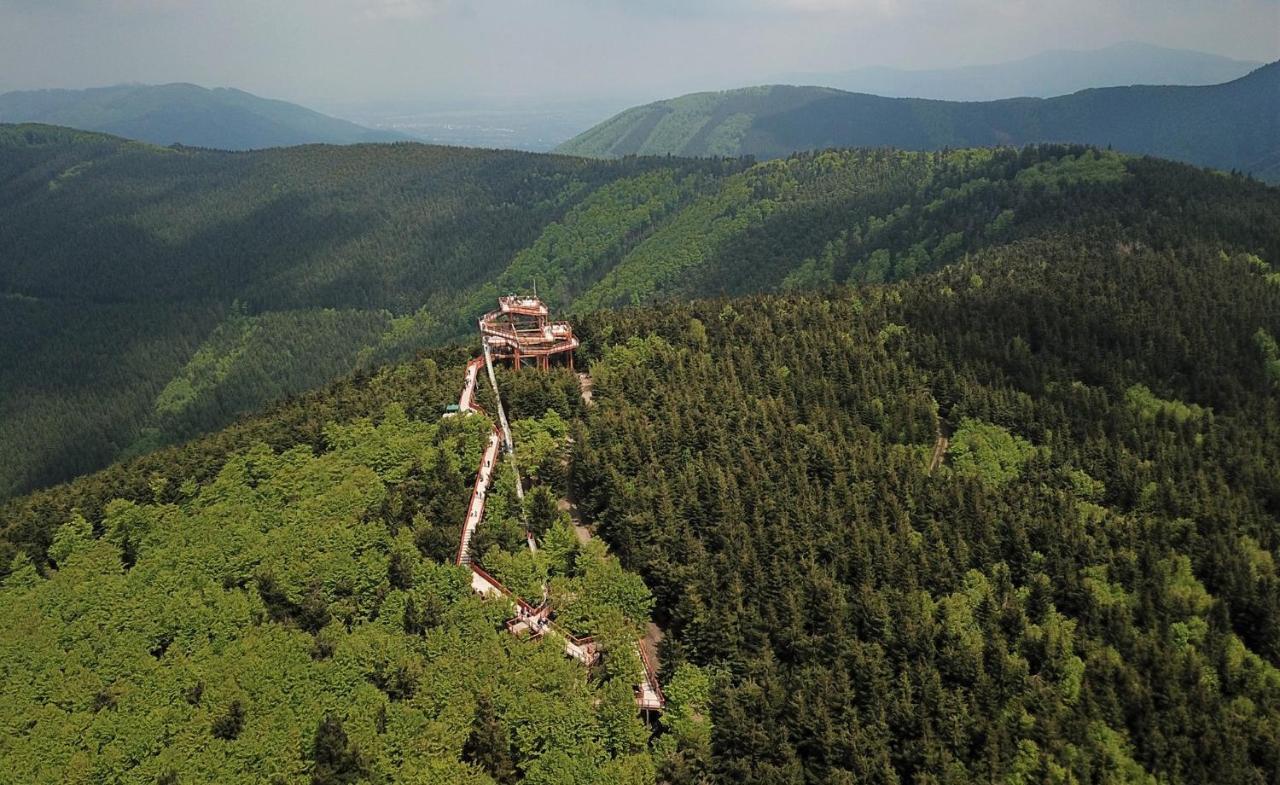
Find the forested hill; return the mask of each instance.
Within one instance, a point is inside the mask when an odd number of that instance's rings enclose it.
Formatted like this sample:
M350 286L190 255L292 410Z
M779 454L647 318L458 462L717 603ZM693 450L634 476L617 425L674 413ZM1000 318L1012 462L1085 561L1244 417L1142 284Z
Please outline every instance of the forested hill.
M597 312L577 320L594 400L585 406L571 372L500 374L529 477L569 494L624 566L640 571L648 588L556 523L560 541L520 560L501 553L511 522L484 520L489 559L530 584L551 575L555 608L576 619L584 586L608 599L593 609L601 620L653 599L668 705L653 737L637 722L628 684L609 664L589 674L550 644L518 643L503 631L504 607L472 598L458 570L447 566L485 426L482 418L437 419L460 385L467 349L433 351L416 362L361 374L192 442L5 504L0 614L0 751L16 781L383 782L726 785L902 782L1260 783L1280 772L1280 531L1280 275L1265 259L1227 247L1229 200L1215 230L1172 200L1139 232L1124 219L1119 193L1104 206L1117 220L991 244L929 275L813 293L725 298ZM1143 177L1180 178L1186 170L1161 164ZM1048 200L1045 210L1072 211L1074 202Z
M561 145L558 152L587 156L666 155L781 157L797 151L832 147L885 146L921 150L1000 144L1020 145L1037 142L1075 142L1164 157L1225 170L1240 170L1270 181L1280 181L1280 63L1272 63L1236 80L1214 86L1140 86L1093 89L1050 99L1024 98L970 103L881 97L817 87L767 86L716 93L698 93L630 109Z
M1280 192L1243 178L1201 172L1182 165L1067 146L927 153L855 150L808 154L766 162L647 158L612 161L407 144L303 147L238 153L164 148L47 126L0 126L0 372L0 486L0 496L42 486L221 426L263 404L472 332L475 318L499 295L533 286L560 312L712 294L808 289L909 277L1020 239L1116 229L1133 241L1170 249L1192 240L1280 259Z
M240 150L317 143L346 144L366 142L390 142L408 138L397 134L370 129L283 101L266 99L232 88L207 89L196 85L179 83L160 85L126 85L78 90L37 90L0 93L0 123L44 123L107 133L162 145L178 144L228 150Z
M1090 50L1050 50L1019 59L999 63L932 69L906 69L886 67L867 67L841 72L813 72L787 75L778 79L781 83L824 86L852 92L885 96L964 101L996 100L1014 97L1054 97L1096 87L1135 85L1211 85L1236 80L1264 64L1259 62L1238 60L1213 54L1130 41Z

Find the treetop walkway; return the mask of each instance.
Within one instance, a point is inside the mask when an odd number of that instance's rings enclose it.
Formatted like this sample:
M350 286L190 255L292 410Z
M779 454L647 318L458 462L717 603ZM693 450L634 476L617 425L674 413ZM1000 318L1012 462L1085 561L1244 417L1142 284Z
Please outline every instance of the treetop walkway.
M515 594L471 559L470 546L475 530L483 519L485 502L504 440L509 453L513 448L492 368L493 359L510 360L517 371L528 358L534 359L537 368L549 369L551 357L564 354L572 368L572 351L580 345L569 324L562 322L547 322L548 309L537 297L499 297L499 309L489 313L479 320L485 354L468 362L456 414L487 414L475 401L480 368L486 366L499 404L499 424L492 428L479 466L463 525L456 560L457 564L470 567L472 591L487 596L503 596L513 603L516 615L505 623L507 630L518 637L531 640L551 638L561 642L567 655L589 666L598 661L601 651L593 638L574 636L551 620L551 608L545 601L536 607ZM634 645L638 676L635 692L637 706L644 711L661 711L666 705L655 664L643 639ZM530 533L530 549L537 548Z

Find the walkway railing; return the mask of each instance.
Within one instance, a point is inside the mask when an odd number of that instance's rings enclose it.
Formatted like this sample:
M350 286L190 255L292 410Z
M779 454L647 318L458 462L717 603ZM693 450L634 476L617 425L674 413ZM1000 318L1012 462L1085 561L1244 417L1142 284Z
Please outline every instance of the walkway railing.
M649 653L646 643L643 639L637 642L637 648L644 672L644 682L637 695L637 699L642 708L653 709L662 709L665 705L665 697L658 678L656 666ZM648 688L647 695L644 687Z
M485 506L485 499L498 456L500 440L496 428L490 432L487 446L483 454L482 463L478 469L467 511L455 563L462 564L470 562L469 546L471 538L483 517Z

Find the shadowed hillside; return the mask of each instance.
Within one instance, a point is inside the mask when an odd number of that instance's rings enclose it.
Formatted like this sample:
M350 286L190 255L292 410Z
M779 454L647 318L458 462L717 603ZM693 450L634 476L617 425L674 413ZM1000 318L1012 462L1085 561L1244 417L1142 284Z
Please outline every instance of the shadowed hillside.
M533 287L559 312L713 294L808 290L848 282L884 282L932 271L980 250L1031 237L1120 226L1131 240L1169 248L1190 237L1275 259L1280 194L1255 182L1199 172L1180 165L1069 146L917 153L857 149L764 162L650 158L615 161L416 145L313 146L241 153L165 148L48 126L0 126L0 347L0 451L14 458L0 465L0 496L44 485L208 431L279 398L467 334L496 296Z

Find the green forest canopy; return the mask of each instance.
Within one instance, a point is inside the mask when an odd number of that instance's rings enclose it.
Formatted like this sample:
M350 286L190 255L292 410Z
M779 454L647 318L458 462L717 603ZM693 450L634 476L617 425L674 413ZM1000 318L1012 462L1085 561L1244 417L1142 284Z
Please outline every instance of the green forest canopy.
M530 493L528 511L552 553L520 565L495 509L482 552L512 572L564 570L568 596L587 585L614 593L618 607L648 608L666 632L660 658L671 704L654 738L638 726L626 681L589 674L548 647L527 647L496 631L506 613L470 597L449 559L484 421L435 421L456 394L465 353L454 349L360 375L211 435L9 503L3 510L13 567L4 579L0 654L21 678L5 680L4 758L52 779L119 771L147 782L173 771L185 782L268 766L292 782L335 771L397 781L461 781L741 783L1004 781L1258 783L1280 771L1274 739L1280 736L1280 475L1280 382L1274 374L1280 295L1266 260L1191 238L1180 249L1131 240L1124 225L1088 236L1063 233L993 246L926 276L817 294L755 296L597 312L578 321L595 386L594 406L582 407L571 373L502 375L512 415L532 449L521 468L557 492L564 481L622 566L557 557L564 521ZM938 436L950 437L942 466L929 471ZM21 733L33 716L47 733ZM536 673L538 692L517 688ZM62 661L88 664L62 676Z
M391 496L413 486L419 499L446 500L443 510L461 519L468 469L478 461L489 425L479 417L423 424L393 404L376 425L365 419L325 430L332 449L319 456L303 445L277 454L263 444L229 458L213 480L202 487L187 479L171 503L109 503L98 527L77 514L56 530L48 555L55 569L41 579L27 557L19 558L0 589L0 668L21 678L6 678L0 707L0 745L8 776L23 782L384 782L461 783L509 782L518 765L524 783L652 783L653 767L627 679L587 680L587 672L550 643L522 645L500 631L509 605L475 598L467 569L423 558L414 528L379 514ZM156 479L156 497L165 494L165 479Z
M1280 771L1280 529L1280 382L1269 373L1270 344L1255 337L1280 330L1280 290L1248 256L1227 257L1207 247L1163 253L1097 238L1095 242L1021 243L892 287L846 290L833 296L762 297L600 313L581 326L594 349L594 405L575 449L573 479L585 510L626 565L639 569L655 593L657 620L667 629L664 668L691 663L715 673L710 749L666 772L676 782L768 783L1029 782L1264 782ZM946 461L931 474L933 447L949 433Z

